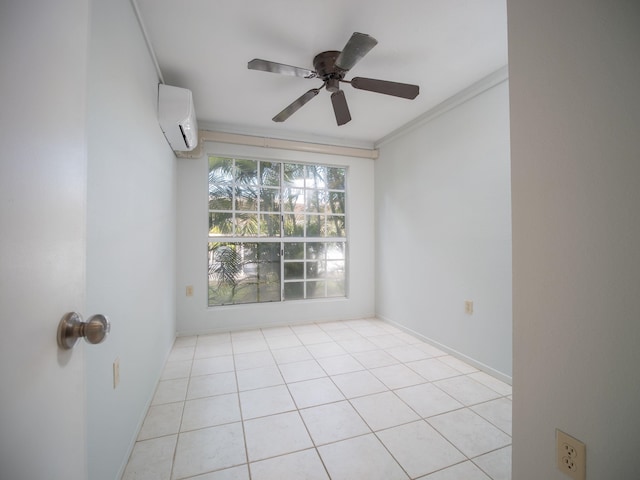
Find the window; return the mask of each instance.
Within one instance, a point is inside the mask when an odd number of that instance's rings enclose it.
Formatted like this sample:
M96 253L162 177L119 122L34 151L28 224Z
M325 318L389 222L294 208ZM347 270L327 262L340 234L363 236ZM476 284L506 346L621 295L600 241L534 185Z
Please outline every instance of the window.
M290 163L211 156L209 160L209 306L346 296L346 167Z

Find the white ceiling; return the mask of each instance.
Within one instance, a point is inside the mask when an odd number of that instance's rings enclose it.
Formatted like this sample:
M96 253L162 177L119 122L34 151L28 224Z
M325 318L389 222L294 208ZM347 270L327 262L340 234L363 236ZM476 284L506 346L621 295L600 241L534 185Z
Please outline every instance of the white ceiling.
M505 0L230 0L135 0L165 83L189 89L193 92L195 107L200 128L283 138L324 140L355 146L369 146L459 92L506 65L507 61L507 25ZM346 79L359 76L420 85L420 95L413 101L355 89L343 83L353 121L341 127L336 125L329 94L325 89L284 123L274 123L271 118L309 89L321 86L321 80L285 76L247 69L247 61L256 58L313 69L312 60L317 53L328 50L341 50L355 31L372 35L379 43L347 74Z

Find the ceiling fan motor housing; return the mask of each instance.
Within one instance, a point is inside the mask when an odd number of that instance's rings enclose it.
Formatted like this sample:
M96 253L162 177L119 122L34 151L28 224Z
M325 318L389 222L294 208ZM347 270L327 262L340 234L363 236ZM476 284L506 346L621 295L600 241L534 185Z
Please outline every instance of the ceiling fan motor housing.
M339 81L343 79L346 72L335 65L336 60L341 52L339 51L327 51L316 55L313 61L314 67L318 77L322 78L325 82L327 90L331 92L335 92L339 90Z

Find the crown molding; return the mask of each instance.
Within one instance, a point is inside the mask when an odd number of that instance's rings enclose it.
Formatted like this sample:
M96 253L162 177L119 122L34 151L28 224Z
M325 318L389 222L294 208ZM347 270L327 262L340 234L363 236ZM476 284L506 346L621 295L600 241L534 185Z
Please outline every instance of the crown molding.
M376 149L385 144L395 140L424 125L430 122L436 118L468 101L490 89L508 80L508 66L506 65L497 70L445 100L408 123L390 133L374 143L374 148Z

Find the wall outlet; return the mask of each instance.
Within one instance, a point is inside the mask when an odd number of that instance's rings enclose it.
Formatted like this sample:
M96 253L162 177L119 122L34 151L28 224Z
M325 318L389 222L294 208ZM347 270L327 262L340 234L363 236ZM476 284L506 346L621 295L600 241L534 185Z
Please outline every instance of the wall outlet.
M192 285L188 285L187 287L186 285L186 296L188 297L192 297L193 295L193 287Z
M473 313L473 301L471 300L466 300L464 303L464 308L465 314L472 315Z
M118 385L120 380L120 367L119 358L116 358L113 364L113 386L114 390Z
M556 439L557 461L558 469L566 474L574 480L586 480L586 448L585 444L565 433L556 429Z

